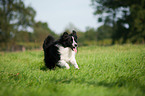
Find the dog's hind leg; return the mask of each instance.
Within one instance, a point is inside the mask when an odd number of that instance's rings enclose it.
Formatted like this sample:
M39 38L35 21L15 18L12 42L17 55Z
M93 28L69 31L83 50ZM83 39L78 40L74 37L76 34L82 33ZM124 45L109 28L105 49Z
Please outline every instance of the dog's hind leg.
M61 67L66 67L66 69L70 69L70 66L65 62L67 61L61 60L60 60L57 65Z

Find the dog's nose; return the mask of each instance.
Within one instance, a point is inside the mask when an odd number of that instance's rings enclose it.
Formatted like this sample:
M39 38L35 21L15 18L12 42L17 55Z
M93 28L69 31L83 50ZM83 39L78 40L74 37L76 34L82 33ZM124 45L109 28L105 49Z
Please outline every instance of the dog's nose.
M75 44L75 47L77 47L77 44Z

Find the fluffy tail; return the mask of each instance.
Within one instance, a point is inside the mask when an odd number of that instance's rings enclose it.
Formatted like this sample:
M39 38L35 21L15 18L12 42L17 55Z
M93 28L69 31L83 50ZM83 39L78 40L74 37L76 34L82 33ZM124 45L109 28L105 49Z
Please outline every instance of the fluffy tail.
M48 47L49 49L49 46L56 40L51 36L50 35L44 40L43 47L43 48L45 52Z

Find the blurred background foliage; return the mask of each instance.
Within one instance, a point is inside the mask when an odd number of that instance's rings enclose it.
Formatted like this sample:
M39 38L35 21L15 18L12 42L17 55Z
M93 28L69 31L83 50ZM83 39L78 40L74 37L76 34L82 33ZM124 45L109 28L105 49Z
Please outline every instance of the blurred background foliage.
M94 15L98 16L98 22L103 23L103 25L96 29L89 27L86 28L86 32L82 32L72 24L69 24L64 31L71 32L72 29L76 29L78 36L79 45L81 46L94 45L104 45L123 44L127 43L138 44L144 44L145 40L145 0L126 0L128 1L120 0L90 0L90 2L92 2L91 6L94 10ZM56 34L53 30L51 30L46 22L42 22L40 21L36 22L34 19L36 15L36 13L34 9L30 6L25 6L23 0L0 0L0 50L3 51L15 51L20 50L42 48L42 44L44 40L48 35L52 35L56 38L60 38L59 37L60 34Z
M92 5L95 10L94 15L98 15L99 16L98 21L104 23L104 25L107 25L111 27L111 31L110 33L112 41L112 44L114 44L117 42L121 43L122 44L129 42L132 43L143 43L144 45L145 37L145 0L126 0L128 1L122 0L92 0ZM106 30L105 28L104 30Z

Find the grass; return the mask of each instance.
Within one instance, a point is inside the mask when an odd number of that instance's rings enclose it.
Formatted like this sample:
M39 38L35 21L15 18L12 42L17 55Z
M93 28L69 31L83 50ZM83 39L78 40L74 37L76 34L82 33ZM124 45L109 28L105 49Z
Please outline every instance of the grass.
M114 46L102 47L94 46L84 47L80 47L76 56L77 61L80 68L80 70L76 70L72 65L69 70L65 69L56 68L55 70L50 71L44 67L43 56L43 51L31 51L11 53L0 53L0 96L92 96L145 96L145 45L124 45L120 46L116 45Z

